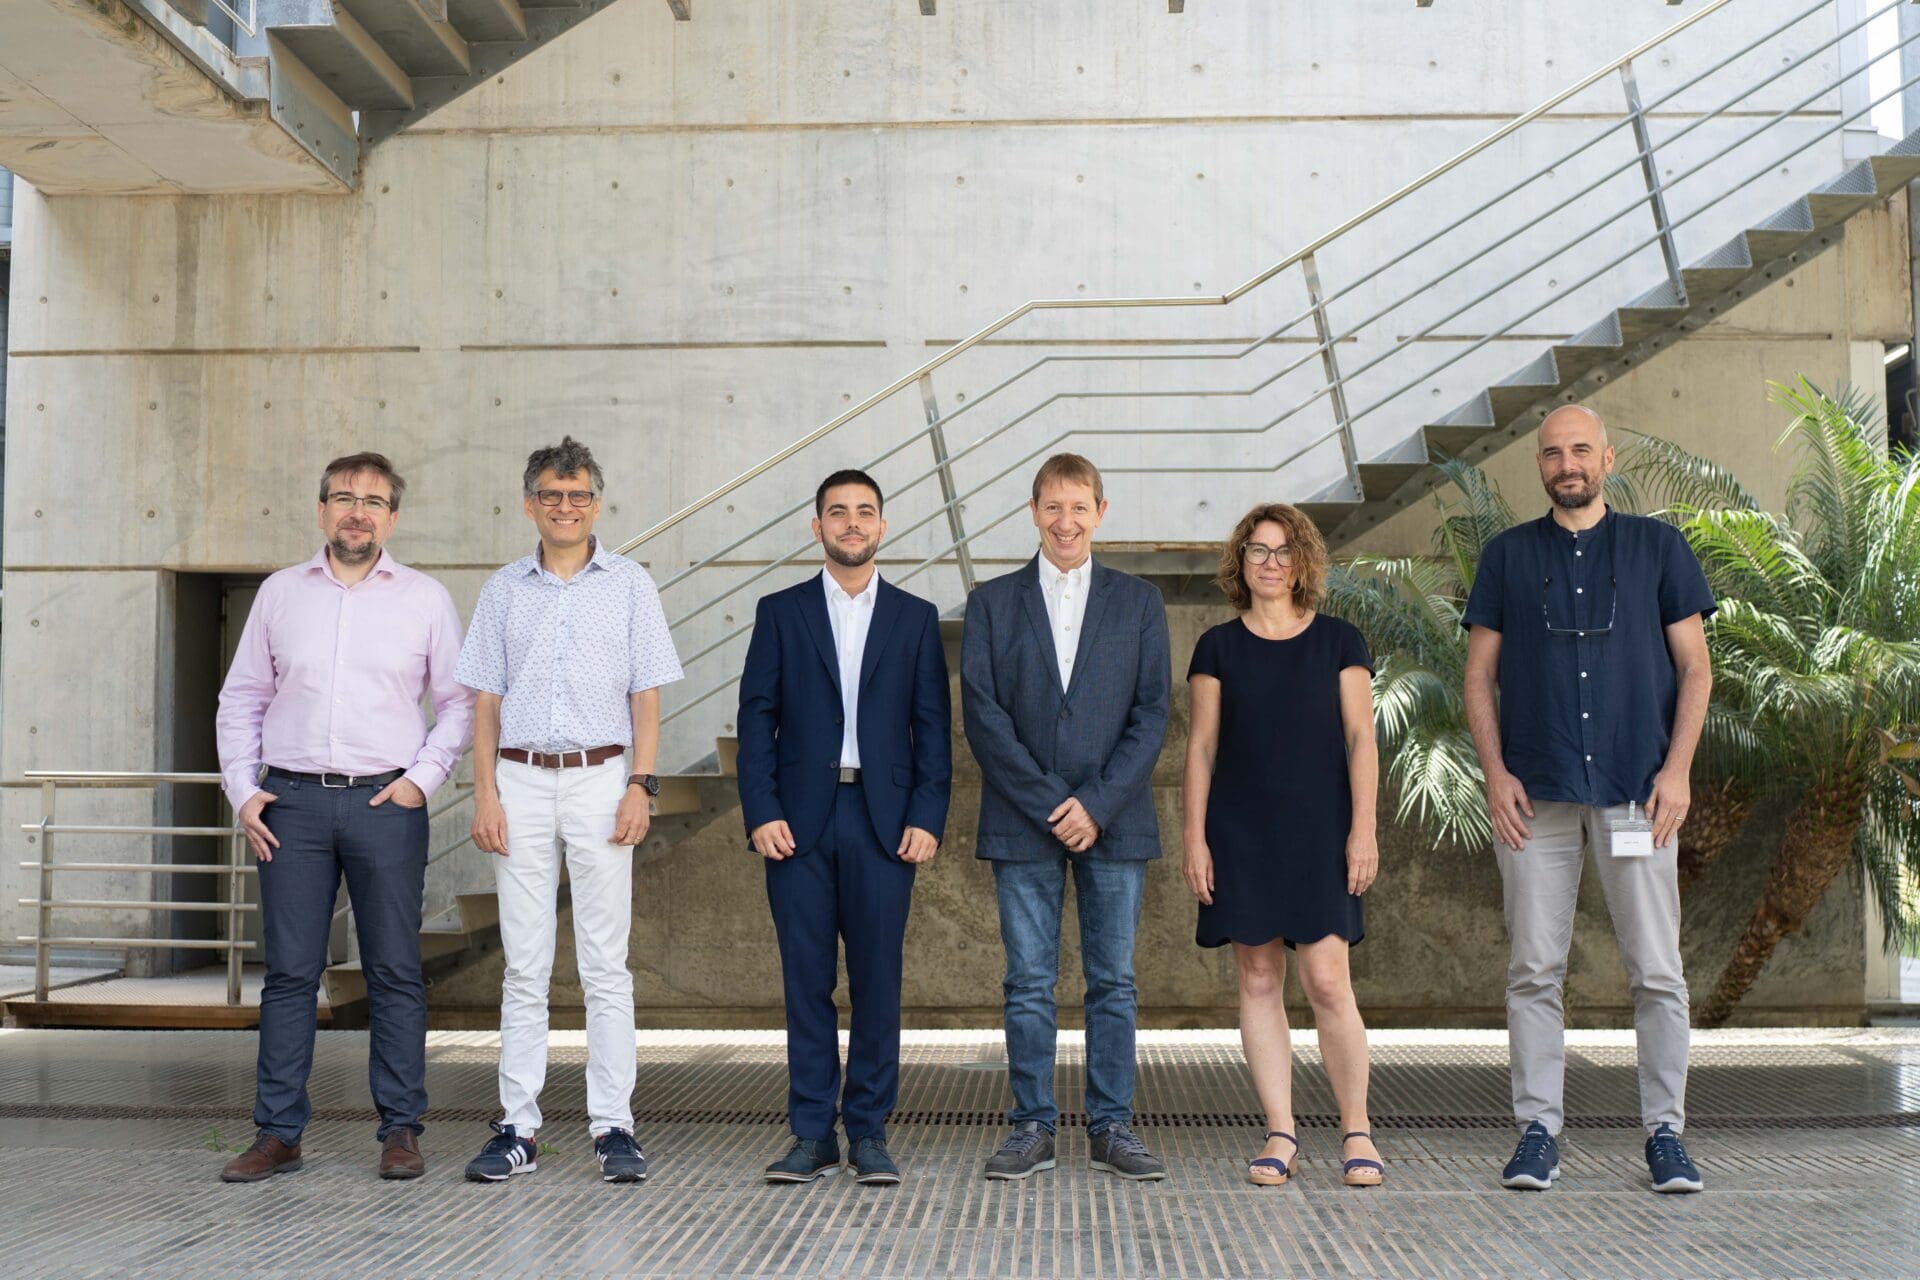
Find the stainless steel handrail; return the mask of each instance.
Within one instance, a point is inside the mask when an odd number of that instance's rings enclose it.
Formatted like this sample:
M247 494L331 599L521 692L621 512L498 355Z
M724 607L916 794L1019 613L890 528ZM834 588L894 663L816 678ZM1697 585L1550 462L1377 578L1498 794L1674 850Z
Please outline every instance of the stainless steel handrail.
M1088 299L1032 299L951 346L901 378L736 477L670 515L615 549L626 555L889 398L1026 315L1038 311L1118 308L1226 306L1428 185L1633 61L1734 1L1710 0L1699 9L1607 64L1570 85L1271 266L1218 297L1123 297Z
M1206 299L1054 299L1029 303L953 345L923 367L749 471L740 475L734 481L670 516L621 548L631 549L767 470L904 387L913 380L921 380L928 406L927 427L903 439L882 453L873 465L888 459L945 424L950 424L1048 363L1098 363L1098 361L1219 361L1219 359L1239 359L1308 320L1315 320L1318 340L1287 366L1258 382L1254 388L1231 388L1231 390L1217 390L1217 388L1185 388L1185 390L1131 391L1057 391L958 451L947 451L945 441L935 441L935 463L892 492L905 491L937 477L941 483L941 497L946 501L894 535L897 542L904 533L913 533L945 514L957 537L909 574L918 574L931 563L954 552L964 556L976 536L986 531L964 532L955 516L963 502L1006 478L1019 464L1000 470L986 482L963 490L952 482L952 465L1059 401L1068 399L1167 399L1167 397L1248 397L1318 357L1330 364L1322 388L1255 429L1240 426L1150 426L1150 428L1069 428L1021 457L1025 462L1074 436L1154 436L1154 438L1179 438L1179 436L1229 436L1229 434L1261 434L1325 399L1332 399L1337 406L1333 428L1291 452L1274 466L1175 466L1175 468L1138 468L1165 472L1166 469L1188 474L1200 474L1200 472L1252 472L1252 470L1278 470L1335 439L1340 439L1354 488L1357 489L1357 476L1354 474L1354 445L1352 445L1352 424L1390 405L1394 400L1484 347L1501 339L1524 322L1587 286L1650 246L1660 246L1666 265L1669 285L1677 300L1684 296L1684 282L1674 247L1674 229L1685 226L1751 184L1753 172L1732 183L1682 217L1667 217L1667 192L1756 140L1860 74L1859 68L1845 67L1835 80L1820 84L1821 88L1764 118L1755 128L1684 168L1682 173L1661 178L1653 162L1655 151L1670 147L1715 119L1730 119L1730 109L1770 85L1792 74L1899 5L1911 0L1892 0L1877 10L1848 25L1842 22L1835 33L1790 57L1754 83L1744 83L1729 98L1692 116L1694 119L1655 143L1644 122L1655 107L1661 107L1776 38L1792 31L1803 21L1832 9L1832 0L1818 0L1648 103L1643 105L1632 76L1632 62L1723 6L1713 4L1556 94L1545 102L1224 296ZM1075 308L1100 307L1100 305L1222 305L1297 263L1311 270L1312 254L1548 111L1614 73L1620 73L1626 92L1627 113L1569 152L1549 161L1544 167L1510 185L1492 198L1325 297L1316 297L1309 278L1309 308L1251 343L1228 353L1175 353L1173 355L1142 355L1142 353L1127 353L1127 355L1046 355L946 415L935 415L931 409L931 391L924 375L1029 312L1054 304ZM1325 306L1355 291L1356 289L1463 225L1539 178L1542 174L1583 153L1621 129L1634 129L1634 153L1572 194L1514 228L1507 228L1500 237L1431 278L1425 278L1412 291L1378 307L1364 318L1338 329L1325 322ZM1507 247L1516 237L1588 196L1626 171L1641 169L1647 189L1572 237L1571 242L1562 242L1442 316L1428 321L1410 338L1397 339L1385 352L1347 370L1344 379L1337 369L1331 367L1331 348L1389 314L1437 283L1444 282L1499 248ZM1353 411L1346 410L1342 385L1406 350L1413 340L1429 338L1458 315L1464 315L1507 286L1589 240L1621 218L1651 207L1655 230L1594 271L1556 292L1549 292L1548 298L1513 318L1484 331L1470 345L1463 340L1463 346L1408 380ZM787 564L813 546L806 540L744 577L734 579L721 590L676 617L676 628ZM735 538L719 550L662 580L662 591L683 581L804 509L804 500L757 528ZM1793 158L1864 116L1879 103L1920 80L1919 77L1879 96L1866 106L1839 117L1839 122L1799 142L1786 155L1775 155L1767 165ZM687 658L688 664L719 650L751 628L751 622L727 631ZM666 720L673 720L735 682L728 679L669 712ZM1920 35L1899 40L1893 49L1876 53L1876 61L1898 51ZM1018 512L1018 507L995 519L994 527ZM1111 475L1135 470L1135 468L1106 468ZM970 578L970 564L962 564L962 578Z
M242 936L242 917L259 912L258 905L244 902L244 877L257 874L257 867L246 862L247 844L240 826L62 823L56 820L59 788L145 789L170 784L221 786L224 775L206 772L26 770L22 778L39 785L42 798L41 820L20 825L39 842L40 859L20 862L21 868L39 872L38 895L18 901L37 910L36 933L17 937L16 942L33 944L35 955L34 1001L48 1000L53 948L96 949L215 950L226 952L228 1006L238 1006L241 996L242 957L257 947ZM219 939L187 939L168 937L99 938L55 935L51 924L54 910L204 911L221 913L227 917L226 937ZM56 897L53 877L72 873L214 874L228 877L225 902L138 901ZM53 836L185 836L229 840L229 859L224 863L54 862ZM429 809L429 821L443 815L470 797L471 783L449 781L454 794Z

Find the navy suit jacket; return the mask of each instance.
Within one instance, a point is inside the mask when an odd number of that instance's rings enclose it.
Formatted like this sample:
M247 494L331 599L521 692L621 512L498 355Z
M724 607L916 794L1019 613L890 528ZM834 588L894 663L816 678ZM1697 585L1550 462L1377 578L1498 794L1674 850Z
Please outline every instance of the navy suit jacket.
M832 812L843 733L843 713L837 652L821 579L817 575L760 599L740 688L738 782L746 831L779 819L788 822L800 855L817 845ZM861 663L857 730L864 796L875 834L890 857L895 856L907 825L942 837L951 793L950 691L935 606L881 579Z
M1086 610L1069 687L1063 690L1036 559L1023 567L979 586L968 600L962 649L962 689L964 732L983 773L977 856L988 859L1029 860L1058 856L1063 849L1046 819L1067 797L1076 796L1101 830L1090 855L1144 861L1162 853L1150 782L1168 724L1171 675L1168 629L1162 594L1146 581L1093 562Z

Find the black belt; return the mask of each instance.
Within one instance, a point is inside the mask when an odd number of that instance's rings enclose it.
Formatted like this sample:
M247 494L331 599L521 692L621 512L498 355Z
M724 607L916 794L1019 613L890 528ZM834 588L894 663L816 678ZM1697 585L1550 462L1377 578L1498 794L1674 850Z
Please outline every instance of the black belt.
M332 773L310 773L287 770L268 765L267 775L291 780L317 784L330 789L342 789L358 787L383 788L404 776L405 770L396 769L373 775L352 775Z

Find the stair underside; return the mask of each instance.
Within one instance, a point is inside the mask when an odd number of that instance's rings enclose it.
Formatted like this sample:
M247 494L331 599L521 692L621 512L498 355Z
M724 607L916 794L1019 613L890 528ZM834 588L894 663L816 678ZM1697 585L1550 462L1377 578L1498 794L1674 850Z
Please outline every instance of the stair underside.
M1920 131L1915 131L1882 155L1862 162L1756 224L1681 271L1686 297L1678 298L1667 283L1606 314L1598 323L1549 349L1510 376L1426 425L1384 454L1359 464L1360 494L1344 480L1300 504L1334 546L1348 542L1430 493L1442 480L1431 462L1446 456L1480 461L1532 429L1556 406L1580 401L1840 241L1848 218L1886 200L1920 175Z

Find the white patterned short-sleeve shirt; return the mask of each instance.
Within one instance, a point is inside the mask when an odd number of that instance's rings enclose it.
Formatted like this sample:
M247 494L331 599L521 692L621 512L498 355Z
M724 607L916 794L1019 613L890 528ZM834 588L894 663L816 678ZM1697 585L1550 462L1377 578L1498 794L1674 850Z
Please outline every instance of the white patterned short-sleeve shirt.
M473 690L502 696L499 746L551 753L633 743L629 695L679 680L683 674L653 579L643 567L597 542L588 564L566 582L543 568L538 551L497 571L483 587L453 676Z

